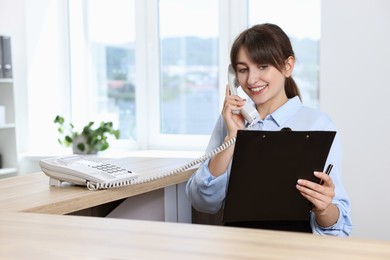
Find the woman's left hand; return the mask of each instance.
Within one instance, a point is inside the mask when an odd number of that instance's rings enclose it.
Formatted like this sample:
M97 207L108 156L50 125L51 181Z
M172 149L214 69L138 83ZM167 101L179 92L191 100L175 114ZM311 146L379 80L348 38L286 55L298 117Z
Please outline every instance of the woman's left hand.
M326 215L328 208L332 205L332 201L335 195L335 190L334 192L335 187L330 177L326 173L322 172L314 172L314 175L321 180L322 180L322 184L317 183L303 179L299 179L297 183L296 187L299 191L306 199L312 203L313 207L313 212L317 215Z

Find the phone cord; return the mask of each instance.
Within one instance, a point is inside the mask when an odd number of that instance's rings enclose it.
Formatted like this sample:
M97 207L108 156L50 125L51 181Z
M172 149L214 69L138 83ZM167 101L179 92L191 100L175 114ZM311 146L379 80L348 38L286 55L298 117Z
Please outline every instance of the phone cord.
M136 179L122 181L118 182L102 183L92 183L89 181L87 181L86 185L89 190L95 190L111 188L119 187L134 184L139 184L158 179L183 172L203 162L221 152L225 150L229 147L235 143L236 139L237 138L233 137L215 149L208 153L207 153L200 157L182 166L168 172L164 173L151 177L144 178L140 177Z
M229 147L235 143L236 139L235 137L232 138L220 146L208 153L191 162L188 163L181 167L175 169L169 172L169 174L173 174L182 172L195 166L203 162L221 152L225 150Z

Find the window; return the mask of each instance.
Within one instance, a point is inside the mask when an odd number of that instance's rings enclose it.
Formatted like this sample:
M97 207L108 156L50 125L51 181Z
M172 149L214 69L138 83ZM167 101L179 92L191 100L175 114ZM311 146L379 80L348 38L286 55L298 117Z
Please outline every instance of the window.
M249 0L249 25L267 22L274 23L280 26L289 36L292 43L296 58L296 62L293 76L301 92L303 103L309 106L315 107L319 107L319 51L320 29L320 10L321 0L276 0L272 1L260 0Z
M46 111L45 117L46 122L51 122L57 113L68 114L75 125L85 125L87 121L112 121L121 131L121 140L111 144L128 149L195 149L204 150L215 123L220 113L224 98L229 60L230 47L234 39L243 29L256 23L271 22L279 24L287 33L292 41L297 58L294 76L301 90L304 103L311 106L318 106L318 98L320 19L320 0L277 0L273 1L257 0L198 0L68 0L68 15L66 23L70 26L58 34L65 38L69 29L69 46L66 45L67 39L62 40L57 49L64 48L63 56L58 59L60 64L64 58L62 66L66 67L68 52L70 52L70 81L66 72L59 67L60 73L49 73L53 77L59 75L55 82L56 88L69 88L61 92L53 90L53 86L47 83L48 93L57 95L58 104L52 104L53 111ZM42 93L43 84L38 80L30 88L30 93ZM42 112L34 114L32 109L30 123L38 122L43 116ZM31 104L40 103L40 97L28 97ZM48 139L46 134L36 140L45 140L52 144L55 137ZM60 18L64 8L53 8L52 12L58 12ZM46 52L44 47L37 56L41 60ZM37 126L34 131L33 136L39 135L41 128ZM47 44L51 43L52 33L47 33L47 40ZM36 42L41 42L41 34L35 33L37 38ZM34 70L31 74L37 79L41 78ZM40 141L38 146L44 149L45 145ZM58 27L50 27L55 33ZM51 61L52 56L44 58ZM36 32L41 32L40 28L36 28Z

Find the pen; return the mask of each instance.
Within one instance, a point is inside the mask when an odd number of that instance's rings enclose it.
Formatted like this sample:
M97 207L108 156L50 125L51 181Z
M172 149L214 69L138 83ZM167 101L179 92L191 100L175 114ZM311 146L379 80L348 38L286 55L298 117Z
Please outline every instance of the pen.
M326 169L325 173L328 175L329 175L333 167L332 163L331 165L330 163ZM321 178L320 185L324 184L323 183L323 180Z

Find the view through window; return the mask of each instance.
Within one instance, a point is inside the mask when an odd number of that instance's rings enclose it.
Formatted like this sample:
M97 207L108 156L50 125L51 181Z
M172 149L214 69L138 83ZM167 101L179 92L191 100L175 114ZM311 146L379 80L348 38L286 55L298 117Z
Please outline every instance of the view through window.
M89 60L87 64L89 68L85 71L89 76L88 83L89 103L88 112L97 122L104 121L112 121L119 129L121 133L121 139L136 139L135 80L136 75L135 68L135 37L134 0L91 0L86 2L86 10L85 27L86 43ZM82 85L73 86L73 91L77 92Z
M200 0L196 1L186 0L159 0L159 7L160 68L161 77L160 82L160 108L161 118L160 133L167 134L206 135L211 133L214 123L219 113L218 94L218 37L219 31L218 0Z

